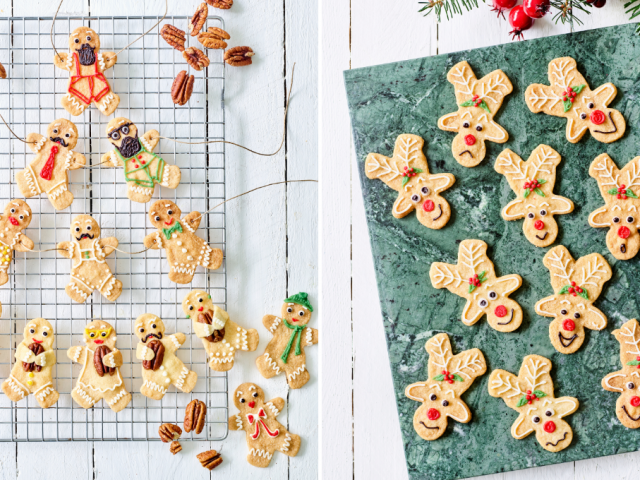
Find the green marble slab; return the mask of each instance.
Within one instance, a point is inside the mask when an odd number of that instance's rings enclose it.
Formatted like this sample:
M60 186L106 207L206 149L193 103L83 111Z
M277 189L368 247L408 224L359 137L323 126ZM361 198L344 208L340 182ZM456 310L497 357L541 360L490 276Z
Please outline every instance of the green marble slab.
M605 245L606 229L593 229L587 223L588 214L604 204L595 181L588 175L589 164L599 153L608 152L620 168L640 153L640 37L634 34L635 25L626 25L346 71L345 81L390 361L408 469L411 478L454 479L634 451L640 449L640 432L624 428L615 416L616 394L602 390L599 383L605 374L619 369L619 345L611 332L630 318L639 317L640 256L626 262L614 260ZM546 143L562 154L555 191L574 200L576 207L573 213L556 217L561 228L556 244L566 245L575 258L594 252L603 253L615 272L595 305L607 314L610 323L603 332L588 331L586 341L577 353L567 356L557 353L548 339L549 319L535 315L534 302L553 293L542 259L547 250L530 245L522 233L522 221L506 222L500 216L501 207L514 198L505 178L492 168L498 154L507 146L525 159L539 143ZM580 410L567 418L574 431L572 446L557 454L543 450L533 435L516 441L509 431L518 414L486 391L490 371L499 367L517 374L524 355L535 353L552 359L556 396L574 396L580 400ZM572 56L592 88L613 81L619 92L611 106L622 112L627 122L627 134L611 146L599 143L587 133L579 144L570 144L565 137L566 119L531 113L524 102L524 91L530 83L547 83L547 62L560 56ZM403 396L405 385L426 379L427 356L424 346L427 339L437 332L448 332L455 353L474 347L482 348L489 370L462 396L474 414L471 423L463 424L450 420L446 434L435 442L424 441L413 431L412 416L419 404ZM524 285L511 296L523 306L524 320L520 329L510 334L496 332L483 320L468 328L459 319L465 301L446 290L433 289L428 274L432 261L456 263L459 241L474 237L489 243L489 253L499 275L519 273ZM461 60L469 61L478 78L498 68L506 73L515 87L495 119L509 131L510 141L503 145L488 142L486 159L477 168L462 168L449 151L455 134L437 129L437 117L456 110L453 88L446 80L448 69ZM391 156L396 136L402 133L420 134L426 141L425 152L432 173L449 172L457 176L455 185L443 194L452 206L453 215L446 227L438 232L422 227L413 213L402 219L394 219L390 211L398 194L378 180L367 180L362 168L369 151Z

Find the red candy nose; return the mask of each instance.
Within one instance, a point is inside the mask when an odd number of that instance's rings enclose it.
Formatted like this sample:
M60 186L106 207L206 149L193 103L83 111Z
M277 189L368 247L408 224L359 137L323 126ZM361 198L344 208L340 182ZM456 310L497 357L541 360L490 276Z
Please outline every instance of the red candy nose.
M102 344L104 343L103 340L95 340L94 343L98 344Z
M250 401L248 404L248 405L250 408L254 408L255 407L255 403L254 401Z
M476 143L476 139L474 135L469 134L464 137L464 142L465 140L466 145L471 146L475 144Z
M430 408L427 413L427 416L429 420L437 420L440 416L440 415L439 411L434 408Z
M596 110L592 112L590 116L590 120L593 124L598 125L599 125L605 122L606 118L605 114L600 110Z
M567 331L573 331L575 328L575 323L574 321L570 319L566 319L563 323L563 329Z
M636 396L633 396L630 400L630 404L635 407L639 406L640 404L640 397Z
M9 220L12 225L17 226L19 225L18 219L17 221L14 217L9 217Z
M505 306L501 305L500 305L495 308L494 313L497 317L501 318L507 315L507 310Z
M428 199L423 203L423 207L424 211L429 212L433 211L435 207L434 203L433 201Z
M201 307L197 310L199 311L203 311L203 307Z
M545 422L543 429L544 427L545 432L549 433L553 433L556 430L556 426L554 422L552 421Z
M545 225L543 221L539 220L538 220L534 223L534 227L536 230L540 230L544 229Z
M618 230L618 232L617 233L619 237L623 239L627 239L630 235L630 233L631 233L629 228L625 226L621 226Z

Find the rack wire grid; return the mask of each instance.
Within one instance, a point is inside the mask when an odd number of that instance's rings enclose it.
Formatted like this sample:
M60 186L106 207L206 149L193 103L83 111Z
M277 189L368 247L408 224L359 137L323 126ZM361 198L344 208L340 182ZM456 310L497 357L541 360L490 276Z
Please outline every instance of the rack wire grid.
M208 290L217 305L226 308L226 264L216 271L198 269L191 285L178 285L167 280L168 266L163 251L150 250L138 255L112 254L106 260L115 276L123 282L123 292L116 302L110 302L95 291L83 304L74 303L63 290L70 279L71 260L61 257L56 251L16 253L9 270L10 280L0 291L4 312L0 327L0 378L8 378L14 361L14 354L28 320L39 317L47 318L54 328L57 363L53 370L54 388L61 394L58 402L49 409L40 409L33 394L15 404L0 393L0 441L158 440L158 428L163 422L182 423L185 405L195 397L207 403L207 424L202 434L181 437L196 440L223 440L228 432L227 374L212 371L207 365L205 351L181 308L182 299L193 288ZM155 151L169 163L180 166L183 180L175 191L158 186L150 204L134 203L127 198L123 170L99 165L102 154L114 148L106 139L106 125L110 119L91 106L78 117L71 117L59 104L68 87L68 72L55 68L49 33L53 18L39 17L0 19L0 61L7 67L8 79L0 81L0 110L16 133L23 138L30 132L45 134L48 125L57 118L69 118L78 127L79 141L74 150L87 156L87 167L69 172L70 188L76 199L69 208L56 212L45 195L27 200L33 212L30 226L23 232L35 242L34 250L54 249L58 242L71 240L70 225L76 214L91 214L101 226L101 237L116 236L120 249L135 252L144 250L143 237L154 231L146 215L152 202L160 198L173 200L185 214L194 210L204 212L225 198L225 144L184 145L162 139ZM168 16L164 22L118 56L116 65L104 73L121 102L113 116L125 116L136 124L140 134L155 128L164 136L188 142L225 139L224 64L221 50L205 50L211 61L209 68L197 73L192 97L186 106L173 105L170 93L173 80L180 70L190 70L180 53L167 44L158 33L165 22L187 31L189 17ZM83 344L83 328L91 319L104 319L117 329L117 348L123 352L124 365L120 368L127 390L133 394L133 401L120 413L114 414L102 399L88 411L74 403L70 395L82 367L67 358L67 348ZM160 402L140 395L142 364L134 357L138 339L133 332L135 319L142 313L154 313L164 320L167 334L183 331L188 339L177 354L199 376L192 394L180 393L172 385ZM53 32L57 50L68 51L69 32L84 24L100 34L101 52L117 51L153 26L161 17L57 17ZM22 198L14 176L35 158L31 150L2 127L0 131L0 210L13 198ZM224 206L205 216L197 233L213 247L226 249L225 212ZM208 25L225 28L221 17L209 16ZM188 43L204 48L188 35Z

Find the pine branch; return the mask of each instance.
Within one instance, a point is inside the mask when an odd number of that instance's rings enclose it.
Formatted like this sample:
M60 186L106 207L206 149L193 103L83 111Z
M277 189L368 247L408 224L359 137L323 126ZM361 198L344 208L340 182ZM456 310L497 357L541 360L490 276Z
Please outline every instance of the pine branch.
M591 4L584 0L550 0L550 7L559 11L554 15L553 19L556 24L559 20L563 24L568 23L572 25L575 23L579 25L584 23L574 14L574 10L578 10L587 14L591 14L586 8L591 8Z
M420 13L425 12L423 16L427 16L434 11L439 23L441 20L441 16L443 9L447 19L452 18L454 14L463 14L461 6L462 7L469 11L479 6L477 0L430 0L417 3L425 5L419 10Z

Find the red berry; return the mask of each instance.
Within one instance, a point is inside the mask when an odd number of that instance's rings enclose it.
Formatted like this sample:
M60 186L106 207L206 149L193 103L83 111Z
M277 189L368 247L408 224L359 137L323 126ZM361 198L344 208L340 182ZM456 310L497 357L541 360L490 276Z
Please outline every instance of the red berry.
M517 5L510 11L509 18L509 22L513 29L510 33L512 34L512 39L515 39L517 36L520 41L523 37L522 32L529 29L533 24L533 19L526 14L522 5Z
M516 4L518 0L493 0L494 6L495 6L500 8L509 9L513 8Z
M592 3L595 8L601 8L605 6L606 2L606 0L596 0Z
M524 0L523 7L524 11L526 15L532 18L542 18L549 11L550 5L550 0Z

